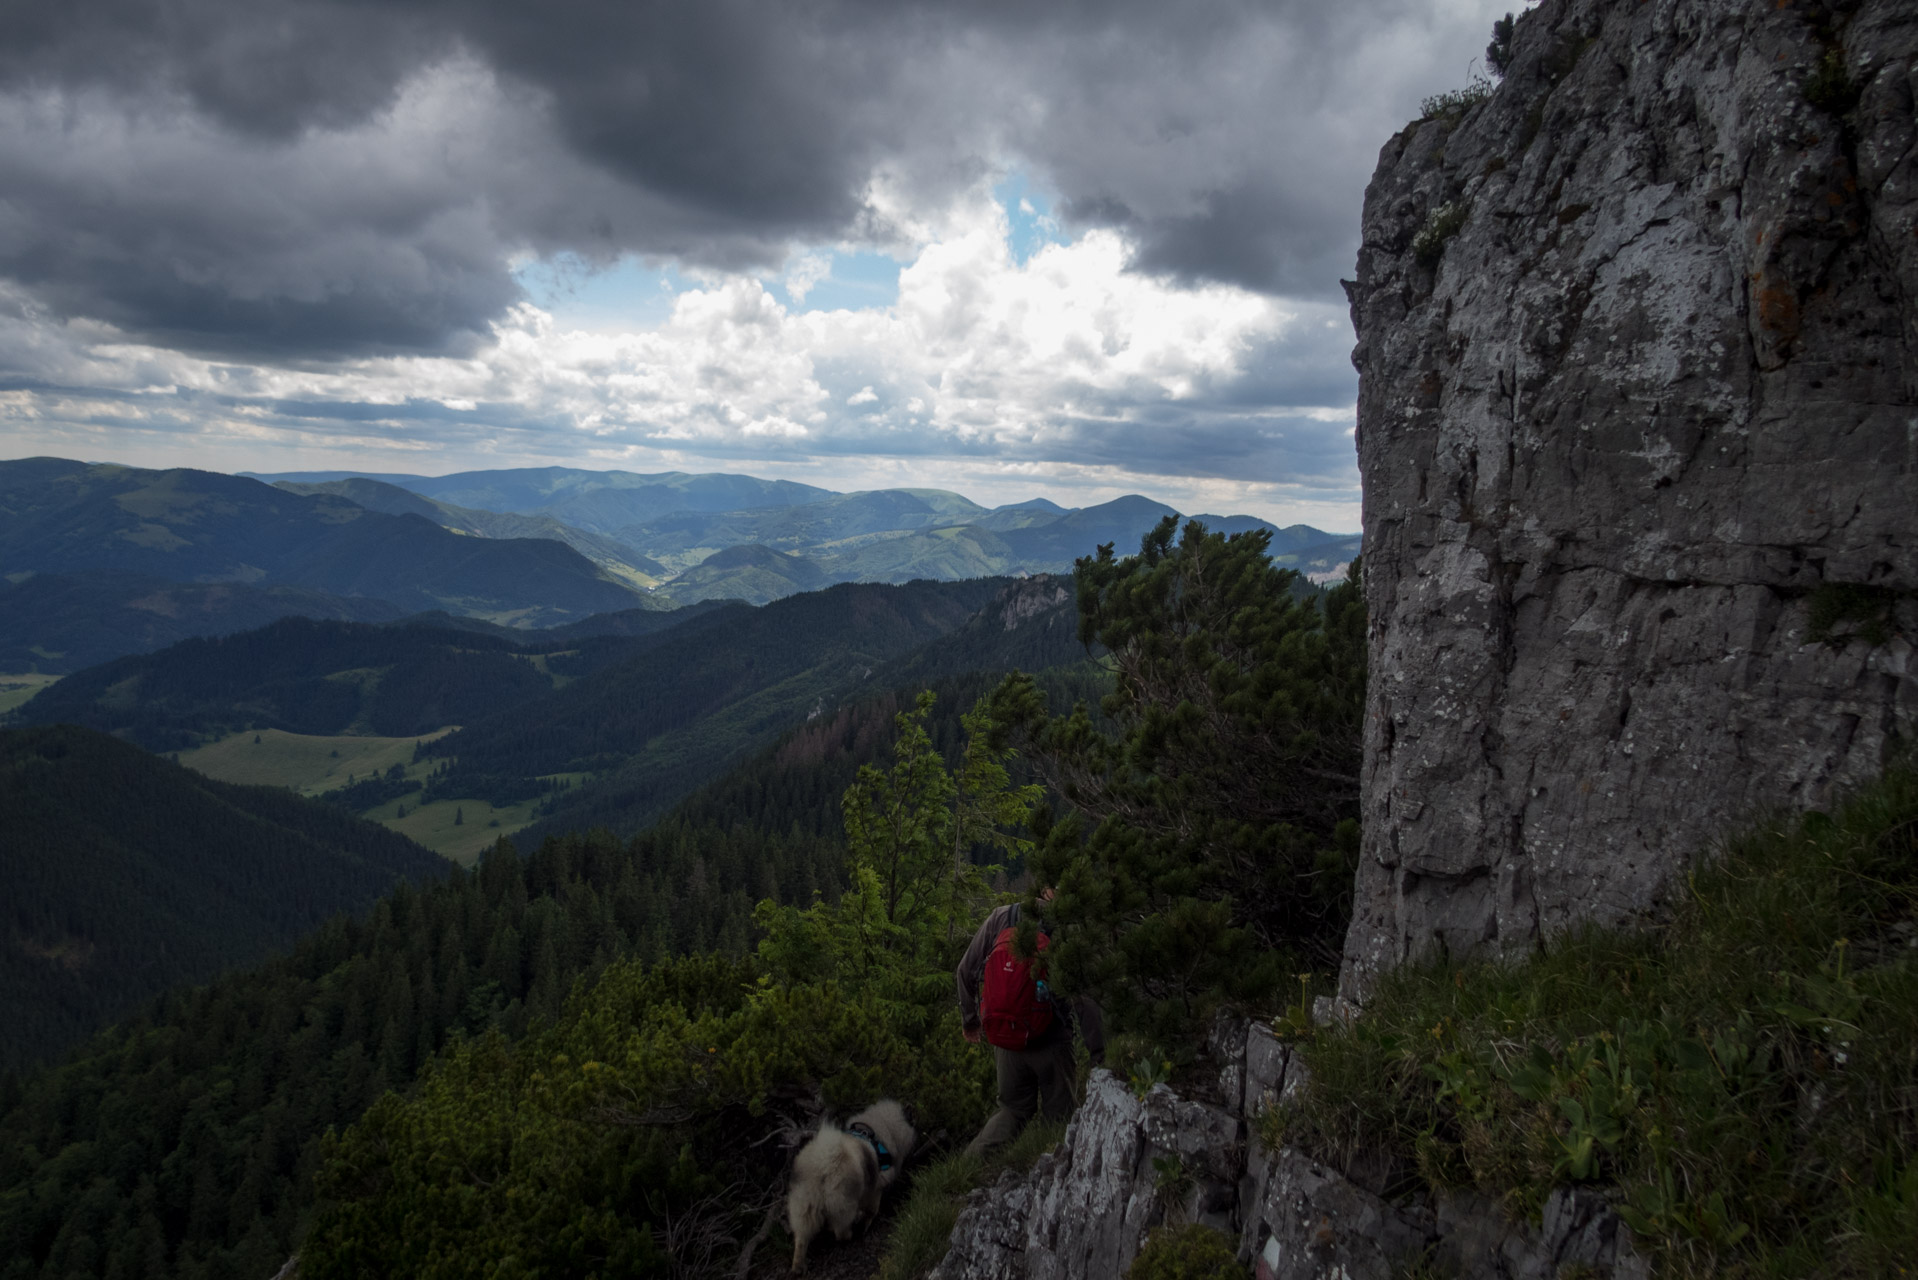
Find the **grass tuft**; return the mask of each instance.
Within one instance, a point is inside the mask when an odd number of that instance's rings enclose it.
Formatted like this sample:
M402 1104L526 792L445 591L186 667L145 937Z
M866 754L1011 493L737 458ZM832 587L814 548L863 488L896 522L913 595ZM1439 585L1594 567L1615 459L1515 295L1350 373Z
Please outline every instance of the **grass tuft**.
M1635 932L1589 928L1557 939L1527 963L1446 965L1398 971L1384 981L1358 1022L1320 1030L1302 1045L1313 1079L1300 1108L1284 1117L1285 1138L1335 1162L1365 1148L1393 1151L1433 1187L1472 1185L1535 1217L1552 1187L1586 1182L1615 1186L1619 1211L1667 1275L1776 1277L1909 1275L1918 1254L1918 770L1903 762L1832 814L1774 821L1740 838L1686 881L1668 924Z
M1469 213L1469 204L1460 201L1445 203L1432 210L1422 228L1414 237L1411 244L1415 258L1423 267L1434 268L1443 256L1447 242L1462 228Z
M951 1233L970 1191L993 1181L1005 1170L1024 1171L1055 1146L1064 1135L1067 1122L1032 1121L1012 1143L982 1160L961 1151L914 1171L909 1197L897 1215L878 1274L879 1280L916 1280L931 1270L947 1253Z
M1467 86L1429 96L1422 100L1419 120L1426 120L1446 117L1455 118L1490 98L1495 87L1490 79L1482 75L1475 75Z

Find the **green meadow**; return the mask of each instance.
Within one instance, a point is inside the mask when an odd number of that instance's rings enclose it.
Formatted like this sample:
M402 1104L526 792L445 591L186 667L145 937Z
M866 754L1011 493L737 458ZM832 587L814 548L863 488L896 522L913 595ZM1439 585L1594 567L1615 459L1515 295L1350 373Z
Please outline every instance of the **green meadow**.
M441 760L414 763L416 744L437 740L459 726L447 726L421 736L301 735L273 729L236 733L196 749L177 754L178 762L223 782L287 787L310 797L325 793L401 765L406 778L421 781ZM501 836L513 834L533 822L540 801L535 799L499 808L482 799L449 798L422 805L417 791L364 811L362 815L404 835L452 861L469 866ZM586 774L553 775L577 784Z
M350 735L301 735L274 729L239 732L176 756L178 762L217 780L241 784L285 786L310 797L348 784L350 779L362 779L401 764L407 777L423 777L429 766L412 762L417 744L438 739L459 726L447 726L421 736L385 737Z
M0 716L10 712L28 701L44 688L58 680L60 676L35 673L18 674L0 674Z
M469 868L500 837L512 834L532 822L540 802L536 799L506 807L496 807L481 799L440 800L420 806L417 793L369 809L362 815L404 835L452 861Z

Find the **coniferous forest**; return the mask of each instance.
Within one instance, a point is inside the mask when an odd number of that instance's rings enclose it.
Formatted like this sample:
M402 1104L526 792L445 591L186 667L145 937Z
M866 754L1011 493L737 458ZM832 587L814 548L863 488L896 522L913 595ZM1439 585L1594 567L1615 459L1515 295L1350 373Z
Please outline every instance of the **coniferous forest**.
M276 788L236 786L214 781L104 734L68 725L0 732L0 827L9 842L0 881L4 887L6 946L0 948L0 998L9 1012L7 1035L0 1042L0 1070L17 1070L51 1057L166 989L264 959L340 913L362 913L400 881L433 881L445 872L445 862L386 828Z

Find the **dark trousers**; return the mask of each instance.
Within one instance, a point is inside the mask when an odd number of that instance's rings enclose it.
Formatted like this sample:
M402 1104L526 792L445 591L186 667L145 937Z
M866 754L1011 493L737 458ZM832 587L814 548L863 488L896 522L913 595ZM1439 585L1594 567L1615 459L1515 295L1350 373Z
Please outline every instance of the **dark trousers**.
M968 1147L968 1154L980 1155L1015 1138L1036 1112L1048 1120L1063 1120L1070 1115L1075 1104L1072 1089L1077 1071L1069 1037L1059 1035L1052 1044L1022 1051L993 1047L997 1078L999 1108Z

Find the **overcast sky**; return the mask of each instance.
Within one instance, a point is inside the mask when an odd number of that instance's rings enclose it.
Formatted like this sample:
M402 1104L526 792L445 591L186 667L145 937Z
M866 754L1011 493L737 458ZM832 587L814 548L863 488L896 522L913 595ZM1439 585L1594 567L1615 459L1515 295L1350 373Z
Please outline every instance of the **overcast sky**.
M1139 491L1181 506L1356 529L1351 335L1339 280L1353 273L1359 201L1380 147L1430 93L1465 83L1506 0L955 0L465 0L15 0L0 53L0 452L235 470L355 469L425 473L519 465L746 472L850 489L906 484L952 488L988 504L1042 495L1073 506Z

